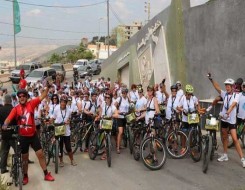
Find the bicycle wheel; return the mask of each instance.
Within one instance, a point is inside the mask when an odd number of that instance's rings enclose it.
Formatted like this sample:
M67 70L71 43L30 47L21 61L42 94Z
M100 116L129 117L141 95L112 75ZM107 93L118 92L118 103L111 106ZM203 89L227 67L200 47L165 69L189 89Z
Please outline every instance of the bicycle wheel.
M56 139L55 144L55 173L57 174L58 173L58 169L59 157L59 141L60 140Z
M196 162L200 161L202 154L202 142L201 135L198 129L191 129L191 132L190 130L188 140L189 144L188 142L189 145L188 145L190 153L190 156L194 162Z
M48 166L50 162L50 155L51 157L50 153L51 155L50 150L52 150L52 145L48 143L49 144L46 144L43 148L43 152L45 157L46 165Z
M94 131L93 131L90 136L88 151L90 159L93 160L96 158L98 150L97 144L99 143L97 141L98 137L98 133L97 133Z
M136 133L135 135L134 133L133 140L133 155L135 160L138 161L140 158L140 151L141 137L141 133Z
M18 168L18 180L19 190L22 190L23 182L23 173L22 168L20 165Z
M168 134L167 138L165 143L166 149L169 155L173 158L178 159L182 158L187 154L188 150L188 139L186 134L182 131L178 130L179 131L173 131Z
M128 132L129 140L129 144L130 154L134 153L133 152L133 133L131 127L129 127Z
M141 157L145 166L149 169L152 170L158 170L162 168L166 161L166 153L165 148L160 139L152 137L148 137L142 141L141 147L140 149L141 153ZM159 151L160 150L162 151Z
M80 139L80 135L78 131L73 129L71 132L70 138L71 144L72 153L74 154L77 150L78 148L78 142ZM68 154L65 148L64 148L63 152L67 155L68 155Z
M243 150L245 147L245 132L243 131L242 135L241 133L241 138Z
M111 167L111 141L110 136L108 133L106 136L106 147L107 161L108 167Z
M128 133L126 128L123 133L123 144L126 149L128 144L128 142L127 144L128 140Z
M211 157L212 145L212 137L209 135L205 136L204 148L202 149L204 149L203 152L203 164L202 169L203 173L206 173L208 169L208 165Z

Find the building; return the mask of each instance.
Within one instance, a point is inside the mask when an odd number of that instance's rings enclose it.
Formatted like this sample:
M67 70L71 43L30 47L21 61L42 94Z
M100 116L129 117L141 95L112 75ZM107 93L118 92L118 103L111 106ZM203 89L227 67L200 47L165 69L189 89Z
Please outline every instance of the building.
M82 38L81 43L85 46L89 45L88 44L88 38Z
M87 48L90 50L97 59L103 59L103 60L108 58L108 46L106 45L102 42L97 42L95 46L94 44L89 44ZM110 55L117 50L117 47L115 46L110 45L109 47Z
M133 22L133 24L131 25L119 25L117 28L117 47L120 47L135 34L142 28L142 22Z
M244 67L245 59L244 52L245 42L244 27L245 14L241 14L245 8L245 0L226 1L222 0L213 0L198 6L190 7L190 3L186 0L172 0L171 5L154 17L138 32L127 41L114 53L109 58L103 62L101 76L110 77L112 82L118 80L130 87L133 84L142 84L145 90L149 84L160 83L164 77L166 80L167 89L177 81L181 81L184 89L186 84L192 84L195 90L195 94L198 98L203 99L213 98L218 95L207 78L207 72L211 72L217 82L224 88L223 83L227 77L235 80L240 77L244 78Z

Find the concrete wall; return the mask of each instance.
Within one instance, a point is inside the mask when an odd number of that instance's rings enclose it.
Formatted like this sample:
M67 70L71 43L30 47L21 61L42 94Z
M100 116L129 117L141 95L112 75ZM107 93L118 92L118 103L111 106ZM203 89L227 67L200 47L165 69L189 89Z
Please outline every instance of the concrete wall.
M196 94L201 98L206 98L213 97L218 94L213 89L206 77L206 73L209 72L213 73L214 77L221 85L223 89L224 87L223 83L226 78L232 78L235 80L240 77L245 78L244 74L245 68L245 16L244 12L245 8L245 0L214 0L201 6L195 7L184 11L185 41L185 52L187 63L186 65L188 70L187 81L193 84L196 89Z

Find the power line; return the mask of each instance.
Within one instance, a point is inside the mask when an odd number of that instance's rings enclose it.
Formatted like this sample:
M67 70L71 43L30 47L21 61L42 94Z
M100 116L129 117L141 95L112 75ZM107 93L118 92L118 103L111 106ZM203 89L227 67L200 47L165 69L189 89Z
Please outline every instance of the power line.
M32 39L47 40L65 40L65 41L67 40L70 41L68 40L73 41L77 41L82 39L57 39L49 38L35 37L25 36L19 35L16 37L21 38ZM6 36L13 37L14 35L2 33L0 33L1 36Z
M121 19L120 19L118 15L114 10L110 4L109 6L113 14L120 24L121 23L123 26L124 24Z
M106 3L106 1L104 1L96 3L89 4L85 5L69 6L60 6L56 5L58 6L52 5L48 5L38 4L28 3L19 1L18 3L21 4L31 6L45 7L48 8L82 8L86 7L95 6L101 4ZM13 0L3 0L9 2L13 2Z
M35 29L41 30L54 31L58 32L73 33L89 33L93 34L94 33L98 33L96 32L82 32L76 31L62 30L57 29L45 28L30 26L25 25L21 25L21 27ZM12 23L4 22L0 21L0 24L12 25L13 27L13 24ZM101 32L104 33L106 32Z

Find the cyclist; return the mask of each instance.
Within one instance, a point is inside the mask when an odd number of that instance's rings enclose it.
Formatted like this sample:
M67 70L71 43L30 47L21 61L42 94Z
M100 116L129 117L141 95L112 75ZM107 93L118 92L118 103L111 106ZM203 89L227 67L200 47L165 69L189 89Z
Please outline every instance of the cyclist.
M129 96L130 102L135 104L137 100L139 97L138 93L136 89L137 86L134 84L132 84L131 87L131 91L129 92Z
M59 106L59 98L57 94L53 94L51 98L51 102L48 107L49 111L48 109L49 113L49 117L51 118L54 112L55 108Z
M14 108L12 110L8 117L5 121L3 126L5 129L9 125L12 120L16 119L18 124L20 127L19 131L20 139L21 150L23 162L23 170L24 174L23 183L24 185L28 183L29 178L28 177L28 164L29 150L29 146L31 145L35 152L39 161L40 165L44 172L44 180L50 181L54 181L54 179L51 174L52 173L48 172L46 164L45 159L41 145L37 135L36 128L34 120L34 110L47 95L50 87L48 84L47 86L41 95L37 98L35 98L29 101L27 101L27 97L28 93L25 89L20 89L17 93L17 95L19 99L19 105L18 105ZM27 126L21 127L21 125L29 125L31 126Z
M189 129L188 118L188 114L194 113L198 111L200 109L199 104L199 102L196 96L194 96L194 89L192 85L187 84L185 88L186 94L181 97L178 105L177 110L182 112L182 123L184 131L188 132L190 128ZM187 147L185 145L186 142L183 141L183 147ZM184 152L185 150L185 148L182 148L181 152Z
M165 84L161 83L160 84L160 90L158 91L156 91L156 97L158 101L159 107L160 110L163 115L165 112L166 111L162 109L165 103L169 96L169 94L167 93Z
M136 107L135 113L137 117L137 120L142 119L145 117L145 108L147 103L147 99L145 97L143 93L143 89L141 88L139 88L138 91L139 97L136 103L135 109Z
M71 165L75 166L77 165L73 158L73 155L71 147L70 134L71 134L70 127L71 110L67 107L67 103L68 99L66 95L62 95L60 99L60 105L57 107L56 107L52 116L53 119L55 124L65 124L66 126L66 128L65 135L60 137L60 167L64 167L63 156L63 146L65 143L65 147L71 162Z
M176 113L179 102L179 97L177 96L177 92L178 88L177 85L173 85L170 87L171 93L171 94L168 99L167 102L166 114L166 118L167 120L171 120L172 116L172 114Z
M226 91L221 90L221 88L217 82L215 82L210 76L210 80L216 90L221 96L224 101L222 110L220 114L221 118L222 138L224 152L218 160L219 162L228 161L228 157L227 153L228 147L228 130L230 130L231 136L233 140L233 142L240 157L241 158L242 166L245 167L245 161L241 147L237 138L236 125L236 115L237 111L236 107L239 101L239 95L233 92L233 90L234 80L229 78L224 82Z
M105 95L105 101L103 101L99 109L99 116L94 120L98 121L101 118L118 118L118 111L116 107L112 102L112 94L113 93L109 92ZM107 156L105 152L104 152L103 156L102 154L101 160L105 160L107 159L106 155Z
M118 109L118 113L119 115L117 121L118 130L117 141L117 153L120 154L120 146L124 129L126 126L126 119L124 115L125 114L129 112L129 98L127 97L128 91L128 89L126 88L122 88L121 93L122 91L122 95L118 97L115 103L115 105Z
M184 94L183 90L182 89L182 85L180 81L177 81L176 84L178 88L177 95L178 97L182 97Z

